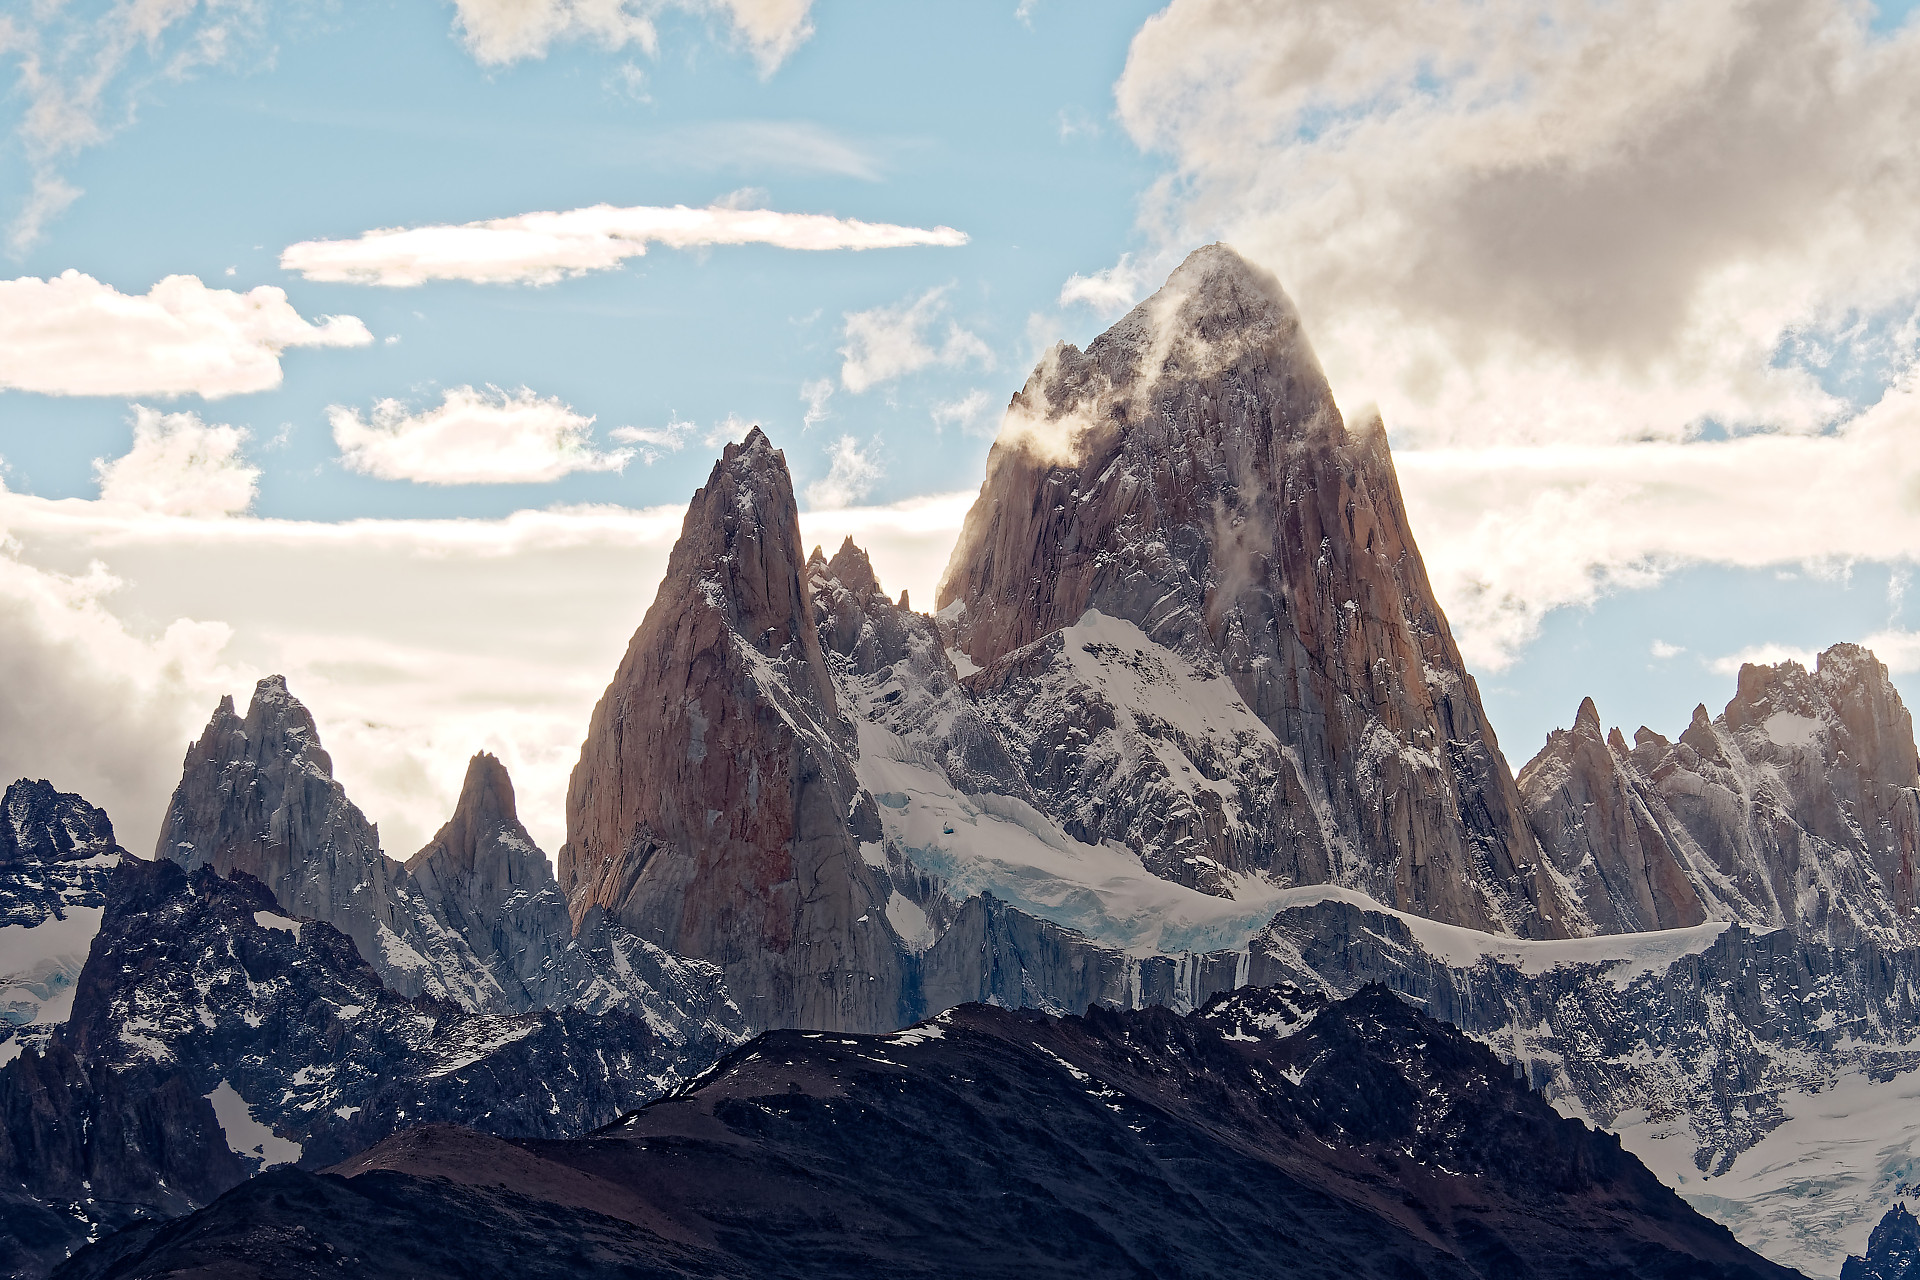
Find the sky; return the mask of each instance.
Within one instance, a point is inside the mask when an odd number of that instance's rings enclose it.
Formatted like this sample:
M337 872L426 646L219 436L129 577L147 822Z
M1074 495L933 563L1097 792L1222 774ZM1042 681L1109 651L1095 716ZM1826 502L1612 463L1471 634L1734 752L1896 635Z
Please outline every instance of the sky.
M1868 642L1905 685L1920 666L1920 626L1904 603L1920 541L1920 144L1920 23L1909 5L1820 0L1540 0L837 3L833 0L31 0L0 10L0 771L49 779L105 805L129 847L150 849L184 749L220 698L278 670L314 712L339 777L403 858L446 818L473 750L506 760L533 836L552 853L564 835L563 792L590 710L651 599L685 503L723 444L758 422L789 457L810 540L868 545L884 585L927 607L1008 399L1052 341L1088 342L1198 245L1223 239L1276 272L1294 297L1343 408L1382 411L1428 570L1516 770L1589 694L1608 723L1678 734L1695 704L1724 705L1741 661L1811 661L1834 641Z

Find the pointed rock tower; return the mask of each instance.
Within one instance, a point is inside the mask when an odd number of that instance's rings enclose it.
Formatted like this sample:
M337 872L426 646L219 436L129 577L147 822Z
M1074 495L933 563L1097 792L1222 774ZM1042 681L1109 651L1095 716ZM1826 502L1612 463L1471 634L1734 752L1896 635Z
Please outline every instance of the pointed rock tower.
M730 992L753 1026L881 1031L899 1026L903 954L885 913L886 891L864 860L849 818L862 808L851 762L854 732L840 712L815 627L791 479L783 456L756 427L743 442L729 446L690 506L661 587L595 712L567 793L568 841L559 855L559 876L577 924L596 906L647 941L721 966Z
M1207 838L1211 858L1299 883L1343 883L1409 912L1500 933L1563 935L1562 903L1524 818L1513 780L1432 590L1409 529L1381 422L1370 418L1349 432L1290 302L1272 276L1218 244L1194 252L1161 289L1083 351L1056 346L1013 400L937 598L984 690L1006 681L1029 647L1095 615L1127 624L1205 678L1217 670L1269 732L1283 765L1251 791L1238 780L1231 815L1201 795L1181 829Z
M1658 800L1649 798L1618 730L1604 735L1596 706L1590 698L1582 701L1572 730L1555 730L1540 754L1520 771L1518 783L1532 826L1547 856L1573 889L1591 932L1618 933L1685 927L1701 923L1707 916L1678 856L1671 816Z

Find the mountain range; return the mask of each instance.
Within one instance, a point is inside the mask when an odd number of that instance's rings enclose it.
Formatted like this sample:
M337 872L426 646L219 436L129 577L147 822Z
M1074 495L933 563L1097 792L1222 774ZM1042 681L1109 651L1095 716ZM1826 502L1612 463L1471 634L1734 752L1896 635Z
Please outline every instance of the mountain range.
M1385 1275L1835 1274L1920 1161L1911 1147L1847 1148L1815 1176L1746 1155L1806 1130L1807 1099L1902 1088L1920 1062L1914 875L1920 780L1910 716L1872 653L1839 644L1816 664L1744 667L1732 702L1678 735L1607 733L1591 700L1515 775L1425 577L1379 417L1344 418L1279 282L1224 246L1207 247L1086 349L1057 345L1014 397L930 614L888 594L859 546L805 550L786 460L758 428L726 451L690 504L661 586L591 718L566 797L567 838L551 861L520 826L506 769L476 755L448 824L400 863L334 777L312 717L278 676L260 681L244 713L226 699L188 751L151 860L123 852L104 813L42 781L13 784L0 837L0 955L9 985L0 1092L8 1213L0 1253L13 1273L85 1275L351 1264L369 1274L473 1274L477 1258L571 1258L629 1274L914 1274L957 1248L994 1276L1107 1257L1115 1274L1333 1274L1334 1257ZM430 1256L417 1241L458 1217L490 1225ZM977 1172L1023 1177L1020 1201L996 1205ZM665 1160L699 1173L669 1195ZM1718 1215L1769 1264L1699 1217Z

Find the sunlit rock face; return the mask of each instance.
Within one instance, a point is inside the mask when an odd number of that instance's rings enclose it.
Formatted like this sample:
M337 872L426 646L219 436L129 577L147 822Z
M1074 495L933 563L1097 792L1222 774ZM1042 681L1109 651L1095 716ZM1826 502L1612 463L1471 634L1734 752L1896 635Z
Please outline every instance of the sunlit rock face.
M693 500L658 594L593 716L568 792L568 841L559 854L560 879L578 921L598 907L644 939L720 966L737 1001L754 1025L860 1030L891 1029L901 1019L902 949L885 913L886 887L859 854L859 785L851 766L855 732L840 710L813 619L791 480L784 458L757 429L726 453Z

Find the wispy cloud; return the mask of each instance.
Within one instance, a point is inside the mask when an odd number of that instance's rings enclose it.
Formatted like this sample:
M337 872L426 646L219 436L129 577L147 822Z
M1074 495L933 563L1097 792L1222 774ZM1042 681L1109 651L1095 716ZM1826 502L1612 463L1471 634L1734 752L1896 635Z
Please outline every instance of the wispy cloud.
M819 509L836 509L850 506L867 495L884 472L874 455L878 440L864 446L851 435L843 435L827 447L828 473L807 486L806 495L809 505Z
M948 286L942 286L900 303L846 314L841 379L844 388L856 394L935 364L956 367L972 362L990 370L995 364L991 349L975 334L946 317ZM945 335L937 339L929 336L942 319L946 319Z
M650 466L666 453L678 452L696 440L710 450L743 440L754 425L749 421L730 413L719 420L704 427L694 422L673 418L663 427L621 426L608 433L617 442L637 446L641 460Z
M593 43L613 51L636 46L651 56L658 52L657 16L670 8L708 15L725 26L731 39L753 57L764 76L770 74L813 34L810 0L456 0L456 26L467 49L481 64L498 65L544 57L553 44L574 41Z
M464 385L446 390L441 405L417 414L396 399L377 401L368 417L341 405L327 410L343 464L352 470L380 478L435 485L545 483L573 473L620 470L635 456L632 449L600 451L592 443L592 417L578 414L557 398L539 396L526 387L510 392L489 386L484 392Z
M544 283L616 267L627 258L643 255L651 242L677 248L755 244L805 251L848 250L964 245L969 237L949 227L917 228L819 215L725 208L597 206L561 212L540 212L474 223L370 230L353 239L304 241L290 246L281 254L281 266L317 281L408 287L434 280L461 280L476 283Z
M317 324L299 316L281 289L263 285L244 293L207 287L194 276L168 276L143 295L127 295L93 278L71 270L51 279L28 277L0 282L0 387L57 395L163 396L189 394L211 398L276 388L282 380L280 357L288 347L350 347L370 344L373 336L359 319L349 316L323 317Z

